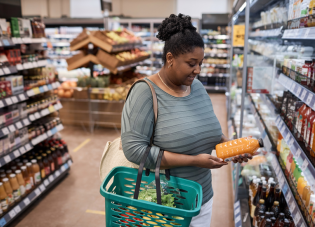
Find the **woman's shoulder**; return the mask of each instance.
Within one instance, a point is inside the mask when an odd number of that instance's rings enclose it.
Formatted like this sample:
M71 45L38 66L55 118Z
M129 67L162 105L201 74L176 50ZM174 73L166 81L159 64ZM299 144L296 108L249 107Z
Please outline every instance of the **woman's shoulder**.
M152 99L152 94L149 86L146 82L142 81L134 85L130 92L128 99L135 100L139 101L139 99L142 100Z
M192 84L192 90L195 91L199 91L207 93L205 89L203 84L197 79L194 79L193 83Z

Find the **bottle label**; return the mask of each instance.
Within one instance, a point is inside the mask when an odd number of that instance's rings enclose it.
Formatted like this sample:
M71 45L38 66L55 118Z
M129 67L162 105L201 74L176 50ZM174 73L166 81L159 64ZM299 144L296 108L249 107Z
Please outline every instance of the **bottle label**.
M26 191L26 187L24 185L20 185L20 192L22 197L24 195Z
M35 183L34 180L34 178L32 177L30 177L30 181L32 186L33 187Z
M34 174L34 183L36 184L41 182L41 177L40 172L38 172Z
M46 175L45 173L45 169L42 169L41 172L41 178L44 179Z
M5 199L1 200L1 207L3 211L6 211L8 208L8 197Z
M32 178L28 179L30 180L24 181L26 182L26 186L25 187L28 192L32 187L33 183L32 185Z
M62 165L63 164L62 159L61 157L58 157L58 165Z
M55 171L55 166L53 161L51 164L51 170L52 172Z
M47 177L50 173L50 167L45 167L45 174Z
M14 199L13 194L9 193L7 193L8 197L8 204L10 205L14 203Z
M20 199L21 195L20 190L18 189L16 190L14 190L13 193L14 201L16 201Z

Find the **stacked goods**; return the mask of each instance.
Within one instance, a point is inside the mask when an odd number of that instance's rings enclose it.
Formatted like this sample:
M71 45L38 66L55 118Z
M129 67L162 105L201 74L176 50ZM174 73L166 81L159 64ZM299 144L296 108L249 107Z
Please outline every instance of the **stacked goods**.
M59 89L54 91L54 92L56 95L57 93L60 98L70 98L72 97L74 92L73 88L76 88L77 87L77 83L72 81L65 81L67 82L63 82L60 87L57 88Z

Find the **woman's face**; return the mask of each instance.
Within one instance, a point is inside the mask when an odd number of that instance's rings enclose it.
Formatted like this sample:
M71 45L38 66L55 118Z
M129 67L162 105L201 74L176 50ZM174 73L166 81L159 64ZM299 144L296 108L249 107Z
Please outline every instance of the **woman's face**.
M175 58L169 53L167 54L167 58L168 64L166 65L167 67L171 61L173 63L172 67L168 68L169 72L172 76L171 80L175 83L179 85L183 85L190 86L193 82L194 78L199 74L201 70L201 66L204 58L204 49L200 47L196 47L191 51L193 52L188 52L180 55Z

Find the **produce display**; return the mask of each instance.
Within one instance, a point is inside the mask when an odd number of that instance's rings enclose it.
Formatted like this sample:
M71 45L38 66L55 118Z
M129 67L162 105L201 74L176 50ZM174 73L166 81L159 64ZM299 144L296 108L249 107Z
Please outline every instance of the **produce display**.
M126 43L141 42L141 38L136 36L130 31L126 29L122 30L124 31L113 31L105 32L106 35L109 39L106 40L112 44L122 44Z
M141 200L157 203L157 200L156 189L145 189L139 193L138 199ZM161 189L161 201L163 206L173 207L177 207L174 204L174 199L175 199L172 194L164 194Z
M121 52L115 55L117 59L119 59L121 61L135 60L136 59L143 56L148 56L149 54L147 52L139 50L140 49L136 49L129 51Z

